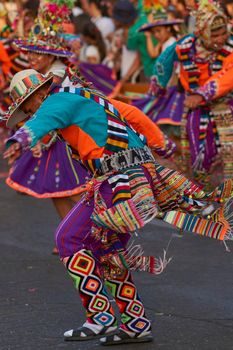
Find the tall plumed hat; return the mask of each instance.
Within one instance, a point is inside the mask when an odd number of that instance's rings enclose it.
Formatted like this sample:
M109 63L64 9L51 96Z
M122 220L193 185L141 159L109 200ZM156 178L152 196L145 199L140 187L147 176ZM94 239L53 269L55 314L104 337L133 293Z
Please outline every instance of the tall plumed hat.
M216 30L223 27L227 27L227 18L220 4L214 0L199 0L201 1L197 2L196 9L192 10L192 14L196 19L196 24L195 33L197 36L201 35L204 39L208 40L210 38L211 32L211 31Z
M23 39L19 40L15 40L15 43L21 50L35 52L43 54L50 54L55 56L64 57L68 57L72 55L72 54L68 48L64 35L64 31L63 27L64 23L70 22L69 16L74 5L75 0L45 0L41 2L36 20L28 38Z

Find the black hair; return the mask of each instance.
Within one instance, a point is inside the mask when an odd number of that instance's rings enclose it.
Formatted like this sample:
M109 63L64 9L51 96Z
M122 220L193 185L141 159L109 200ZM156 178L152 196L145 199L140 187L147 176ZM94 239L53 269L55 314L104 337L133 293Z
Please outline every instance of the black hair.
M90 23L90 17L87 13L83 13L77 16L74 16L72 21L75 27L75 34L81 34L83 31L83 29L86 24L86 23Z
M26 10L27 10L28 15L29 15L34 18L38 17L37 16L40 3L40 0L36 0L30 1L32 0L28 0L23 4L23 8Z
M101 33L93 22L90 21L84 25L82 32L82 35L90 38L95 41L95 45L97 46L101 57L101 61L105 58L106 54L106 47L103 39Z
M101 12L102 16L109 16L109 11L108 13L109 9L108 2L103 0L89 0L89 4L94 3Z

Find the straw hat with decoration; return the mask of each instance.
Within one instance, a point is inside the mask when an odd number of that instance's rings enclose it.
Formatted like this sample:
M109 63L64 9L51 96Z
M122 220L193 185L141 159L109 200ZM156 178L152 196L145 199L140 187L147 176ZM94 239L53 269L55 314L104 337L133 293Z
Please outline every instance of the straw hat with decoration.
M20 108L23 102L27 99L41 87L48 82L52 83L53 77L54 77L52 73L47 76L45 76L33 69L27 69L19 72L15 74L11 82L10 87L10 94L13 102L10 106L6 115L5 116L7 120L7 127L12 128L22 121L28 117Z

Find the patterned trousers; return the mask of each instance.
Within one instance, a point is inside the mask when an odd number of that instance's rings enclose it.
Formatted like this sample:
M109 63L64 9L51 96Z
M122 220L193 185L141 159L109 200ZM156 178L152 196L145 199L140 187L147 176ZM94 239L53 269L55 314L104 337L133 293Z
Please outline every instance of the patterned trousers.
M66 267L75 284L76 288L79 292L83 305L86 310L87 322L105 326L111 326L116 325L116 318L103 281L97 264L90 251L83 249L78 252L67 259L64 259ZM106 281L106 284L115 300L119 309L121 316L121 328L128 331L139 333L144 331L148 331L151 327L150 321L146 317L144 307L141 301L136 288L133 282L129 271L125 270L123 274L119 277Z

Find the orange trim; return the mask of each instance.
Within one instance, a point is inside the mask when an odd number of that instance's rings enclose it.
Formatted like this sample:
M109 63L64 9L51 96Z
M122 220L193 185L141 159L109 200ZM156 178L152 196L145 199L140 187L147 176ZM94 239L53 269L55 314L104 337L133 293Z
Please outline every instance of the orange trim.
M8 177L5 181L8 186L15 190L26 194L39 199L48 198L58 198L71 197L71 196L79 194L86 191L89 187L89 185L88 184L82 185L72 190L63 191L59 192L49 193L39 194L17 183L13 181Z
M156 124L160 125L163 124L161 125L165 124L169 124L175 126L180 126L181 124L181 122L175 122L170 120L172 119L167 119L166 118L159 120Z

